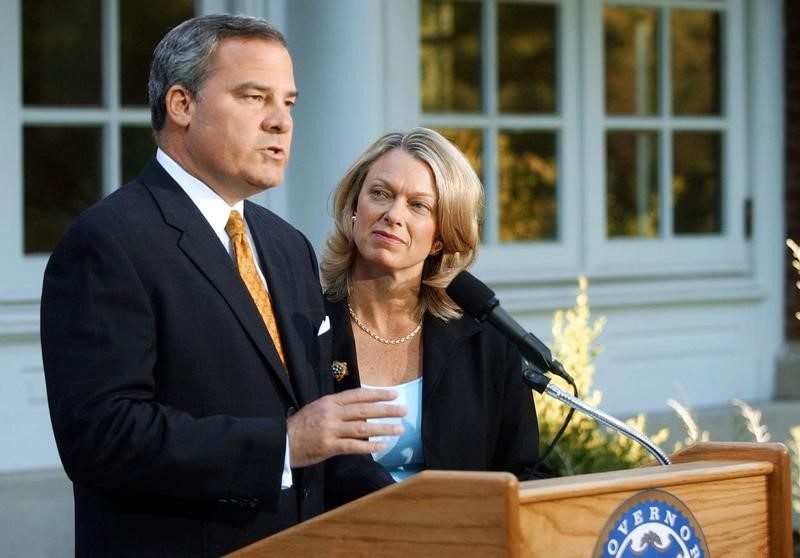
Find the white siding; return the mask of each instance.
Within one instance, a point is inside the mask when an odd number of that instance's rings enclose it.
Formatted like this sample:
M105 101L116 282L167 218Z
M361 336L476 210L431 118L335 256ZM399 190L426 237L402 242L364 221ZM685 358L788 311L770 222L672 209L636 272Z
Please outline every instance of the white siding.
M736 265L723 276L684 269L678 276L663 270L647 277L626 276L625 269L637 270L637 260L625 260L615 272L589 280L593 314L608 316L608 327L598 341L606 350L597 360L596 386L605 392L604 408L615 413L666 410L666 398L685 399L694 407L727 406L731 396L753 401L771 397L776 358L782 348L783 175L782 26L780 0L744 0L743 33L727 36L748 59L740 78L748 84L740 99L746 114L745 144L736 148L745 160L737 162L745 174L736 194L753 196L754 232L743 253L735 254ZM294 58L297 83L300 91L292 158L286 184L258 199L274 208L308 234L319 251L329 227L330 191L355 156L385 130L409 127L418 123L417 13L416 2L388 0L242 0L235 2L204 0L202 10L241 9L272 17L285 30ZM6 17L0 19L0 68L6 78L0 82L0 163L6 176L0 191L0 251L7 259L0 280L0 369L4 387L0 392L0 472L57 466L58 462L47 413L38 342L38 302L44 258L21 256L22 204L19 2L6 2ZM570 214L575 232L566 255L540 258L518 247L511 254L485 251L475 271L495 288L502 303L539 337L549 342L552 310L573 306L577 276L603 267L586 238L584 217ZM576 177L564 200L585 197L578 186L584 179ZM580 68L567 68L571 84L576 85ZM572 169L573 176L584 176L587 168ZM577 20L566 27L580 29Z

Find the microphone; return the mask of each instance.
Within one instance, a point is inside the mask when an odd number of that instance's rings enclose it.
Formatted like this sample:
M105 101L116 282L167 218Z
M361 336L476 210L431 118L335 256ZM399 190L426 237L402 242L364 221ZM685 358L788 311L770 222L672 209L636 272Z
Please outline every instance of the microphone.
M459 273L445 289L447 294L455 302L470 316L479 322L487 321L491 324L502 334L516 344L522 355L539 369L550 371L565 379L569 384L574 385L574 380L559 361L554 359L548 347L531 333L524 330L522 326L511 317L501 306L493 291L469 272L464 270Z
M493 291L467 271L461 271L446 288L447 294L469 315L479 322L488 321L502 334L515 343L524 357L529 361L522 371L523 381L530 387L540 393L552 397L574 409L579 410L617 432L632 439L644 447L663 465L669 465L670 461L667 455L651 440L641 432L610 415L587 404L550 383L550 378L544 375L540 370L550 371L562 377L575 388L575 382L560 363L552 357L550 350L530 332L526 332L501 306ZM562 433L558 433L551 447L555 444Z

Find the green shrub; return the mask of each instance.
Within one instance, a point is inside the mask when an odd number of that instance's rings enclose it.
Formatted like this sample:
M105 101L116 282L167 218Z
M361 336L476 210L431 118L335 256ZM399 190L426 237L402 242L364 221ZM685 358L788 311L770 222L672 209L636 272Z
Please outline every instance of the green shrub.
M546 462L559 475L571 475L631 468L647 462L651 457L647 450L635 442L598 423L577 410L564 434ZM551 349L555 358L559 360L571 374L579 388L578 397L595 408L599 408L602 398L602 391L593 388L593 378L595 371L593 360L603 349L594 342L602 332L606 323L605 317L600 317L592 322L588 294L588 281L584 276L578 279L578 293L575 306L567 311L559 310L554 315L552 325L553 342ZM560 429L569 407L554 399L534 393L540 426L540 437L543 451ZM627 423L643 433L646 425L645 415L641 414ZM650 438L657 444L667 440L668 431L664 429ZM572 391L562 379L555 377L551 380L567 391Z
M576 411L567 429L547 460L548 465L560 476L626 469L639 466L653 459L647 450L637 443L600 424L580 411ZM593 361L603 348L595 342L607 324L604 316L592 321L589 303L587 278L579 277L576 305L572 309L555 311L552 322L553 341L551 348L553 354L573 376L579 389L579 398L597 409L602 401L602 392L593 387L595 368ZM540 429L541 451L545 450L560 428L569 409L566 405L552 398L534 392ZM771 439L767 427L761 423L761 412L735 398L731 403L739 408L744 424L742 439L749 437L750 441L765 442ZM673 451L710 438L709 433L700 428L688 407L670 398L667 403L680 417L686 429L686 439L674 443ZM800 424L790 430L791 439L785 442L790 449L792 457L792 492L795 521L800 517ZM644 434L646 429L646 415L641 414L626 422ZM658 445L665 443L669 437L668 429L661 429L649 438ZM795 266L800 272L800 249L795 243L788 243L795 253ZM553 377L551 381L570 393L571 389L560 377Z

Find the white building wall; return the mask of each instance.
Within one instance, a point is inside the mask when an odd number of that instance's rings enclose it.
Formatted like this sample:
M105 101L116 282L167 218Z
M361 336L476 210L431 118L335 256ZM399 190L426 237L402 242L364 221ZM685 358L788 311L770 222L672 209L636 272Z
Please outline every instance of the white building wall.
M588 292L593 322L602 315L608 322L595 343L603 349L595 360L596 370L593 387L604 392L602 409L620 416L629 416L642 412L665 412L669 397L693 408L727 406L734 396L751 401L770 399L772 382L761 382L765 370L772 370L772 365L765 367L758 349L760 336L757 318L765 299L746 284L731 285L713 294L698 280L683 283L678 290L667 283L653 283L645 285L590 282ZM524 326L549 345L552 340L552 315L555 310L573 308L578 284L574 282L567 286L536 286L516 290L500 289L496 292L503 306L513 313Z
M630 416L639 412L663 411L667 398L675 399L692 408L725 405L733 398L760 399L769 395L757 382L761 372L756 355L752 324L757 313L757 306L746 303L725 304L699 303L691 306L644 306L626 309L610 309L606 312L609 322L601 344L607 349L597 360L598 372L596 383L604 391L604 406L614 412Z
M0 207L3 217L0 221L0 254L4 262L0 278L0 404L0 472L53 467L60 465L49 419L39 343L39 298L41 291L41 278L45 258L38 256L21 259L20 231L23 227L21 113L20 30L17 23L22 19L18 2L5 2L4 6L5 16L0 23L0 70L6 78L0 82L0 159L3 177L0 187Z
M750 151L748 176L753 202L753 238L751 242L753 278L766 295L760 304L754 317L754 336L760 386L769 386L768 396L773 395L777 360L782 357L784 342L785 295L783 270L786 249L784 235L786 230L784 219L785 166L784 43L783 4L781 0L749 0L748 7L749 32L746 36L749 92L748 106L750 117L749 125Z
M28 335L4 340L0 345L0 362L2 362L3 388L0 398L0 443L4 449L0 454L0 473L11 471L59 467L60 463L56 449L49 417L38 336Z
M750 85L746 105L751 116L747 168L754 209L754 230L750 246L751 270L734 277L705 276L633 281L616 278L589 280L593 314L608 316L608 326L598 341L606 350L597 360L596 386L604 392L604 409L617 414L666 410L665 399L672 397L698 407L727 406L733 396L756 402L771 397L775 360L783 344L782 327L782 117L781 0L748 0L748 34L744 39L749 58ZM258 4L264 15L280 18L293 54L300 98L296 111L295 141L286 184L260 199L305 231L319 251L330 226L330 192L353 158L385 130L417 124L416 99L402 92L416 89L416 10L406 0L268 0ZM0 358L4 389L0 393L0 472L53 467L59 464L49 424L38 343L38 298L43 262L33 258L5 271L0 286ZM540 338L549 342L552 311L573 306L580 266L572 271L493 284L503 305ZM7 208L20 206L21 160L18 83L0 84L0 112L3 167L9 175L0 189L0 200ZM17 17L0 24L4 69L18 64L7 60L7 53L18 53ZM21 211L17 218L3 221L0 238L7 239L21 224ZM18 253L19 247L0 239L3 252ZM485 270L500 279L503 270ZM238 3L252 6L253 0Z

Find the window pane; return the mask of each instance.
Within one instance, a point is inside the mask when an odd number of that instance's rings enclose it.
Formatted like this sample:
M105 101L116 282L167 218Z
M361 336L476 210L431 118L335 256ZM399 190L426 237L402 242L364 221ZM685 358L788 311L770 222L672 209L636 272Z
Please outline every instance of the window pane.
M22 3L23 71L23 103L27 105L98 106L102 104L101 74L101 55L100 0L26 0Z
M470 1L423 0L421 4L421 82L422 110L432 112L476 112L482 109L481 80L481 3Z
M659 217L658 161L658 135L654 132L629 132L608 132L606 137L607 151L606 172L607 204L607 236L611 236L658 237Z
M193 15L193 0L171 0L167 2L142 2L138 0L120 0L120 87L121 103L126 106L135 105L148 106L147 84L149 73L149 68L153 50L166 31Z
M636 9L613 6L604 6L605 73L605 93L606 113L611 114L651 115L657 113L658 89L657 66L657 14L655 9Z
M673 175L673 195L674 225L676 234L721 233L721 134L717 132L676 132L673 137L674 160Z
M101 198L101 145L102 131L100 127L42 127L26 126L24 130L24 211L25 253L50 252L68 226L79 213Z
M672 109L674 114L720 114L720 70L721 42L720 15L715 12L676 10L671 13L671 44L672 66Z
M478 176L482 178L482 134L481 130L469 129L456 129L449 128L445 129L437 129L437 131L454 144L464 153L470 164ZM482 242L484 238L484 222L482 217L479 224L479 233Z
M499 88L498 97L500 110L504 112L542 112L551 113L556 111L556 8L551 5L506 3L498 4L498 24Z
M131 126L126 126L121 129L121 146L122 184L126 183L136 178L142 169L154 154L156 148L152 128L143 126L139 127Z
M472 167L479 176L482 176L482 135L480 130L470 129L454 129L450 128L444 129L439 129L435 130L449 140L459 148L465 155L469 161Z
M507 242L552 239L557 238L557 180L556 135L551 132L529 132L505 131L498 135L500 175L499 202L499 237L502 242Z

